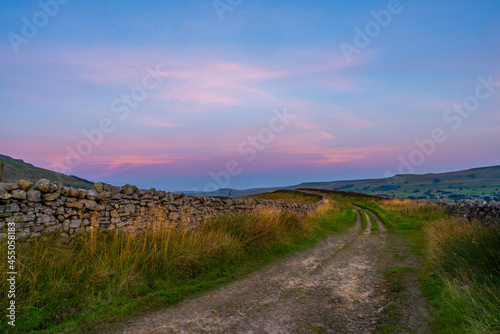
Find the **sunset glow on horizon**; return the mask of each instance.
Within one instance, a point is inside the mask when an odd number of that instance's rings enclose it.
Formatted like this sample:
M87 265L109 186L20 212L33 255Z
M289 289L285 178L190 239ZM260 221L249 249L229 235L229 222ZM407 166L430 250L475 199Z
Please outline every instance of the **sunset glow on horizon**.
M3 37L0 52L2 119L0 127L0 153L40 166L97 181L129 183L176 190L212 190L229 187L237 189L291 185L306 182L375 178L402 173L442 172L500 164L500 4L496 1L366 1L277 1L245 0L223 13L210 1L191 0L174 3L167 1L68 1L44 0L4 4L1 25Z

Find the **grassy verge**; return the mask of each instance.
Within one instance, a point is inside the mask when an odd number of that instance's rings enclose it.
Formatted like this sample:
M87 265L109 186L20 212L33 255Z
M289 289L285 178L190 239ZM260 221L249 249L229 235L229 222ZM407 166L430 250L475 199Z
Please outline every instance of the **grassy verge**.
M364 206L370 208L386 222L390 222L391 230L406 239L413 249L424 260L420 277L423 288L423 292L435 309L433 333L500 333L500 233L496 230L462 220L445 213L442 208L430 203L401 200L364 203Z
M355 196L337 197L333 199L354 204L372 211L383 220L389 231L403 237L422 260L423 265L419 272L424 294L434 308L433 333L500 333L500 231L454 217L448 214L440 207L431 203L406 200L388 200L360 199ZM393 293L399 293L401 276L413 269L405 268L398 268L387 273L392 283L391 289Z
M0 331L16 333L40 332L45 333L76 333L104 326L108 323L120 321L136 314L174 304L189 296L235 279L267 262L280 256L304 249L334 232L342 232L355 223L355 212L346 206L337 206L327 203L310 216L302 219L292 214L268 211L255 216L244 215L220 218L209 222L196 229L164 229L152 231L139 237L121 233L107 234L83 234L67 245L55 240L38 240L31 243L18 244L17 317L14 331L2 320ZM3 260L0 264L0 291L7 291L6 276L6 264ZM6 298L1 298L0 304L1 310L7 310ZM6 243L0 242L0 251L5 255Z
M366 212L371 222L371 231L373 232L377 232L379 231L379 227L376 220L375 220L373 215L369 212Z
M289 203L308 204L312 204L318 202L318 198L314 196L309 196L305 194L296 193L292 192L283 192L278 191L271 193L267 193L250 196L247 198L264 199L279 201L283 201Z
M368 225L368 221L366 217L365 212L363 211L358 210L361 217L362 222L361 231L365 231L366 230Z
M498 230L485 227L478 224L471 224L457 218L453 219L441 220L426 226L426 234L429 239L429 258L431 263L435 265L438 270L442 285L439 301L442 305L439 315L436 319L436 332L443 333L500 333L500 234Z

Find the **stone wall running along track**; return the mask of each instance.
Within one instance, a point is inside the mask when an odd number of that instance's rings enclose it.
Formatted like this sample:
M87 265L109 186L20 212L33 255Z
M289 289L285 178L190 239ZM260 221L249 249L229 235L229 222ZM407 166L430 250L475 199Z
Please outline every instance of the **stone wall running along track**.
M130 185L119 187L99 183L95 183L92 190L78 189L57 184L41 178L36 184L22 180L12 183L0 183L0 239L6 238L6 226L15 224L17 240L28 240L43 235L59 234L63 238L71 238L78 234L92 230L105 231L117 230L140 234L151 228L160 226L183 227L194 227L209 219L229 214L254 213L267 208L274 208L304 216L313 211L322 204L325 196L319 197L315 204L296 204L258 199L245 199L223 200L215 198L195 196L191 197L153 189L146 190Z

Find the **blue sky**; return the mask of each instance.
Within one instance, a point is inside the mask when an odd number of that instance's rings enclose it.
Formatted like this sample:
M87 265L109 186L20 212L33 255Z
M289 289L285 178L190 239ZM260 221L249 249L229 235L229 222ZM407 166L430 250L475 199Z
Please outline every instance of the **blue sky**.
M0 53L0 99L3 112L0 127L0 152L38 165L95 180L136 183L181 191L225 186L240 188L289 185L301 182L380 177L401 172L426 173L500 164L500 84L486 87L482 81L500 82L500 3L496 1L298 1L220 0L217 6L231 9L219 14L212 1L42 1L3 2L0 26L2 38ZM465 101L478 104L469 106L472 112L446 113L450 108ZM371 40L367 46L355 43L357 27ZM340 45L356 46L359 51L347 59ZM276 113L294 115L284 123L274 120ZM382 25L375 20L373 12L391 17ZM434 140L432 132L441 129L444 140ZM37 31L31 35L25 25L33 24ZM485 98L476 98L478 88ZM232 161L238 168L227 170ZM132 98L128 105L122 97Z

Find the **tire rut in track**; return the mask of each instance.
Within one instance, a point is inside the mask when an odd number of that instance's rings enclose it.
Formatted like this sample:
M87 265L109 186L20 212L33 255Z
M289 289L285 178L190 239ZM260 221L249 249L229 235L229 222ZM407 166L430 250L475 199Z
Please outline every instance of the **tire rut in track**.
M387 231L381 221L372 212L375 222L367 215L368 226L363 232L361 214L365 214L366 209L356 208L356 225L344 234L331 236L307 250L274 261L236 281L187 300L177 305L129 321L105 333L244 333L248 334L269 333L374 333L384 318L384 308L391 299L384 287L386 283L385 271L394 266L394 259L391 242L401 246L399 241L388 237ZM379 231L372 231L372 224L377 224ZM414 322L418 328L420 317L416 317Z

